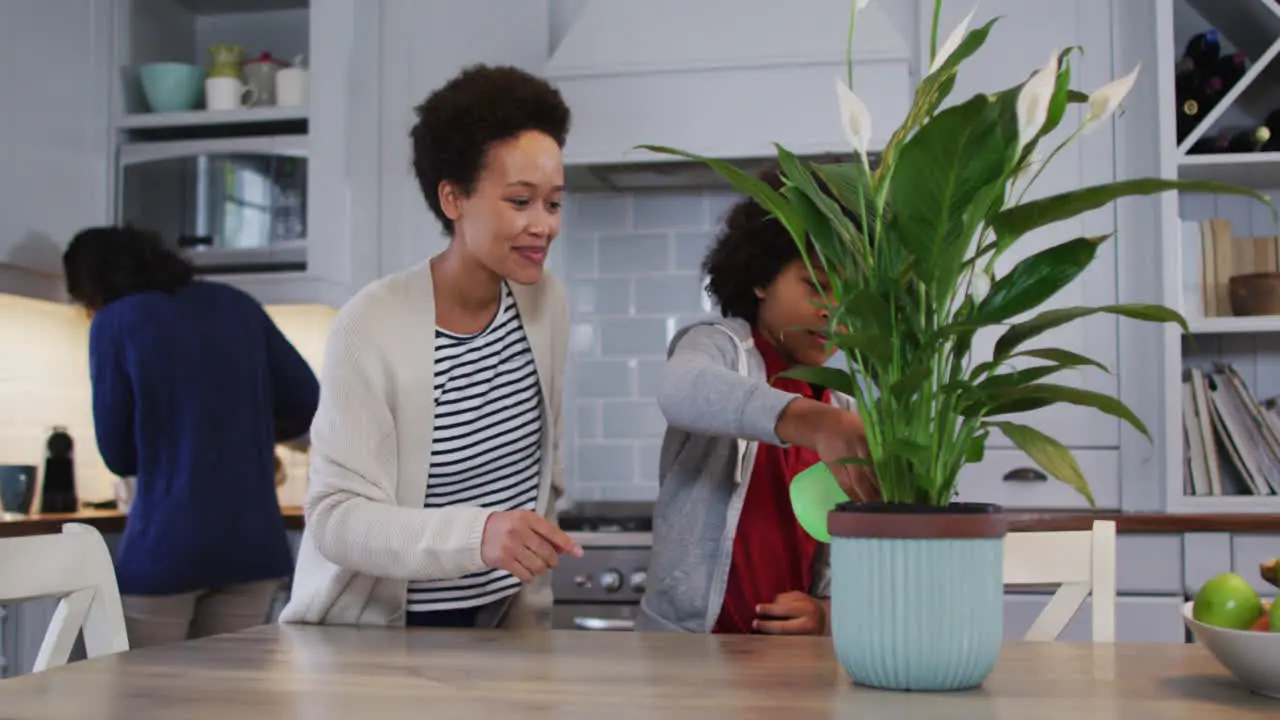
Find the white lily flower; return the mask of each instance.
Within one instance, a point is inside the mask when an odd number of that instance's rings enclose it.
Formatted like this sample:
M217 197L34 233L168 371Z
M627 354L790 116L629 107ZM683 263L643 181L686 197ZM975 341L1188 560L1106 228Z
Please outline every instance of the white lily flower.
M991 288L992 282L990 277L984 270L975 270L970 282L970 294L974 301L975 305L980 304L988 294Z
M866 104L854 94L843 81L837 78L837 95L841 121L846 138L853 149L865 156L867 151L871 135L871 117Z
M867 6L872 0L856 0L855 5L855 10L861 10Z
M941 47L939 47L929 69L928 74L933 74L959 46L966 34L976 11L976 5L971 11L951 33L946 39Z
M1084 122L1086 126L1096 124L1106 120L1116 111L1123 100L1131 90L1134 85L1140 68L1140 63L1129 74L1110 82L1091 93L1088 100L1088 109Z
M1022 148L1038 133L1045 123L1055 88L1058 70L1058 52L1055 50L1046 66L1037 71L1024 85L1018 96L1016 109L1018 129L1018 148Z

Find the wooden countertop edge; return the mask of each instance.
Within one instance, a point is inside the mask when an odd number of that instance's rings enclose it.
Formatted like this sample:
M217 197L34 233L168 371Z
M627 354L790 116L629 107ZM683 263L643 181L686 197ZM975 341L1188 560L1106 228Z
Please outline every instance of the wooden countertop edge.
M1120 534L1177 534L1199 532L1280 533L1280 514L1179 514L1141 513L1098 513L1047 510L1043 511L1009 511L1011 531L1056 531L1088 529L1094 519L1116 520ZM77 513L44 515L0 521L0 538L56 533L65 522L79 522L89 524L104 533L119 533L124 529L126 516L115 510L83 510ZM282 508L286 529L301 530L304 524L302 508L296 505Z

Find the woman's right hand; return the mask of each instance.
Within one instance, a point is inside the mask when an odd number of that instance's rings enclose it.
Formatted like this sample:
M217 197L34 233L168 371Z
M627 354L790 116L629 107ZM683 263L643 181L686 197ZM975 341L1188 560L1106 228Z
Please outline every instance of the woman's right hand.
M583 550L568 534L537 513L527 510L495 511L486 519L481 544L481 559L487 567L504 569L527 583L557 566L559 554L571 554L575 557L582 557Z

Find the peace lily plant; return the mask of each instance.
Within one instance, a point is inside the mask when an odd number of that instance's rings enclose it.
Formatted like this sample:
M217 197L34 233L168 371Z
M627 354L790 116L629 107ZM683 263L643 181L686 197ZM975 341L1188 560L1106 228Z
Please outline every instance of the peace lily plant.
M1027 200L1028 190L1067 144L1111 119L1136 81L1138 69L1087 94L1071 87L1071 48L1053 52L1023 83L946 105L963 62L982 48L998 18L971 30L972 11L939 47L937 40L941 0L934 1L929 63L905 119L880 149L880 163L871 168L872 110L854 92L851 46L847 82L836 80L835 103L854 160L841 163L807 162L777 144L777 158L784 181L781 192L725 162L658 145L641 147L704 162L767 210L793 237L814 280L825 274L831 287L828 338L847 360L847 369L807 368L789 374L853 395L865 426L868 455L882 490L882 503L843 502L827 471L825 484L811 482L827 469L821 463L792 479L792 501L803 527L831 544L831 635L843 668L858 683L886 689L955 690L978 686L992 670L1003 642L1003 551L1009 523L998 504L952 501L962 466L981 460L989 434L999 430L1050 475L1068 484L1093 504L1091 488L1065 445L1016 416L1060 403L1086 406L1123 420L1151 438L1133 411L1113 397L1052 381L1052 376L1074 368L1105 366L1077 352L1036 342L1055 328L1102 312L1142 321L1187 325L1179 313L1158 304L1121 304L1037 309L1086 271L1108 236L1070 238L1027 256L1001 272L999 260L1031 232L1108 205L1119 198L1182 190L1243 195L1270 204L1254 191L1224 184L1148 178L1124 180ZM974 358L974 335L987 327L999 333L990 357ZM1065 140L1043 152L1051 134L1070 117L1082 118ZM851 45L858 14L871 0L857 0L849 23Z
M963 62L981 49L999 17L971 30L973 11L937 46L941 0L934 2L929 66L903 123L892 132L876 169L871 168L872 111L852 90L852 41L858 13L871 0L856 0L849 25L848 82L835 79L836 106L854 161L842 163L805 162L778 144L777 158L785 184L781 193L723 161L653 144L640 147L704 162L766 209L793 237L811 272L823 271L831 284L829 341L846 357L848 369L808 368L788 373L852 395L865 425L869 455L886 503L940 508L951 504L961 466L981 460L989 433L998 429L1050 475L1071 486L1093 504L1089 485L1069 449L1042 431L1008 417L1062 403L1087 406L1125 421L1151 439L1147 427L1129 408L1114 397L1050 381L1051 376L1072 368L1104 365L1077 352L1033 343L1047 331L1100 312L1143 321L1187 324L1178 312L1157 304L1123 304L1052 308L1027 316L1086 271L1109 235L1072 238L1033 254L998 274L997 261L1031 231L1102 207L1122 197L1181 190L1246 195L1267 204L1267 198L1251 190L1220 183L1149 178L1122 180L1026 201L1027 191L1058 153L1079 136L1110 120L1135 82L1139 68L1087 94L1071 88L1071 48L1053 52L1023 83L945 106ZM1069 106L1084 106L1081 124L1039 161L1042 142L1067 118ZM992 326L1003 327L990 358L976 363L971 352L975 332Z

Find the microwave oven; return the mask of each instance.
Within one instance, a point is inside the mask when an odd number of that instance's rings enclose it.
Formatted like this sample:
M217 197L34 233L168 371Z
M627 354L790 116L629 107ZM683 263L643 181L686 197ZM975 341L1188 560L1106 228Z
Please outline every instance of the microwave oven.
M262 272L303 271L306 267L307 207L307 135L280 135L232 138L124 143L117 152L117 222L155 231L193 263L199 274L232 274Z

